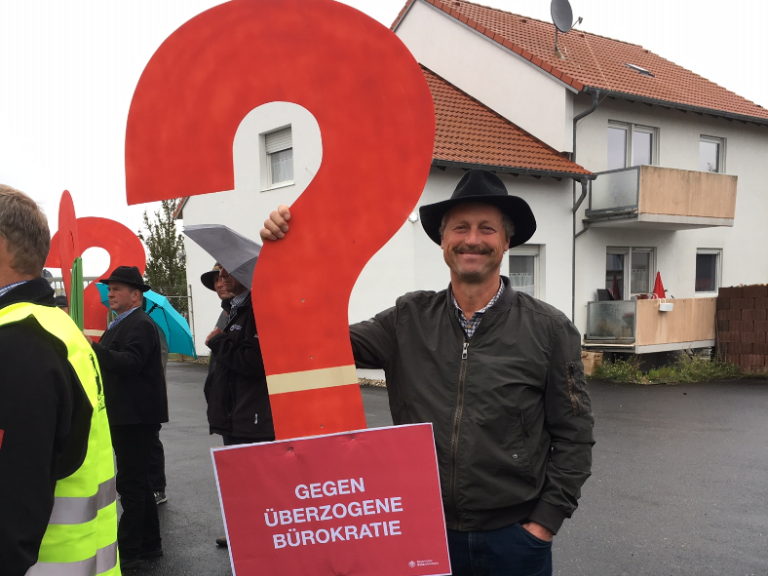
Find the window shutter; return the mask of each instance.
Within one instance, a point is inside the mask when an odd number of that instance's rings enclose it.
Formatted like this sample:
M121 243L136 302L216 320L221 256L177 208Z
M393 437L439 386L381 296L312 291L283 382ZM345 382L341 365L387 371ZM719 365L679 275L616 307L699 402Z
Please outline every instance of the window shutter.
M265 134L265 149L267 154L271 154L283 150L292 148L292 133L290 125L289 127L273 132Z

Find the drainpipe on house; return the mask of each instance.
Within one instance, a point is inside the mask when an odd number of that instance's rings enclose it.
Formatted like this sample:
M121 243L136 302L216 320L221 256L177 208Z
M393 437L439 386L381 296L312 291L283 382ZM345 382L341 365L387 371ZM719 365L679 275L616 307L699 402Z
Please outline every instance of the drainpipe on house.
M576 238L583 233L586 229L578 234L576 232L576 215L579 208L585 199L588 192L588 186L586 177L580 180L582 187L582 193L578 200L576 198L576 180L573 181L573 188L572 231L573 235L572 244L572 310L571 321L575 323L575 291L576 269ZM592 94L592 102L591 107L573 118L573 142L571 160L576 162L577 138L577 123L582 119L595 111L599 102L600 91L596 89L586 88L585 91Z

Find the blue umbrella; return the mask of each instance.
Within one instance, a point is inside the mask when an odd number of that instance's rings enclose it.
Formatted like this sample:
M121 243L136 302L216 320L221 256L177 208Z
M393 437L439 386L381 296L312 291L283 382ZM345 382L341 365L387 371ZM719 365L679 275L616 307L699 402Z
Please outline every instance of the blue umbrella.
M173 308L166 297L149 289L144 295L145 301L144 310L163 331L166 337L170 353L179 353L197 358L190 328L186 319ZM99 291L102 303L109 308L108 295L108 285L97 283L97 287Z

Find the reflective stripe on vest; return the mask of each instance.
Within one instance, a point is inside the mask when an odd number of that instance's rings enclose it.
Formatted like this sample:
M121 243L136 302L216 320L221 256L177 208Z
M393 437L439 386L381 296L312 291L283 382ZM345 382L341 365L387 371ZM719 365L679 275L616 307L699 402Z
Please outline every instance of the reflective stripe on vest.
M96 494L89 497L55 497L49 524L69 525L86 523L96 518L99 510L115 502L115 477L100 484Z
M110 570L117 570L117 541L107 546L98 550L96 556L78 562L62 563L43 563L39 562L33 566L26 572L25 576L94 576L106 573ZM119 575L119 571L114 573Z
M93 409L91 419L86 455L82 464L72 475L57 481L54 492L54 505L49 523L39 549L38 562L27 571L27 576L119 576L117 541L117 517L113 453L105 405L100 371L92 348L70 318L61 309L26 303L18 303L0 309L0 327L33 317L44 330L65 344L67 351L67 360L75 371Z

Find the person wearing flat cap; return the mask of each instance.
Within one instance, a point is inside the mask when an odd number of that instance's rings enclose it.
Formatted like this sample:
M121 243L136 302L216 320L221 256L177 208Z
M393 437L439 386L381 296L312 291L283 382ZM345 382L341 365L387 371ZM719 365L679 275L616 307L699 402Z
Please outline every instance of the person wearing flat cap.
M140 566L141 559L162 556L162 547L157 505L149 476L151 447L162 423L168 422L168 407L166 385L161 356L161 349L157 326L142 309L143 293L149 289L136 266L117 266L108 277L99 281L109 286L108 298L110 309L118 315L110 324L99 342L92 344L102 370L106 406L117 464L116 488L121 497L123 513L118 526L118 542L122 569Z
M536 231L536 219L525 200L509 195L501 179L488 170L469 170L460 179L450 199L421 207L419 211L424 232L441 248L450 272L450 284L444 291L414 291L399 298L394 307L349 328L357 367L384 369L394 425L428 422L433 424L453 575L535 576L552 575L552 540L564 521L575 511L581 487L590 475L593 438L593 419L581 359L581 335L560 310L512 288L508 278L500 276L501 263L509 248L526 243ZM288 233L289 208L280 206L265 223L260 236L265 240L276 240Z

